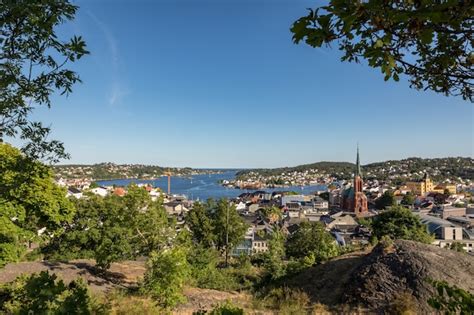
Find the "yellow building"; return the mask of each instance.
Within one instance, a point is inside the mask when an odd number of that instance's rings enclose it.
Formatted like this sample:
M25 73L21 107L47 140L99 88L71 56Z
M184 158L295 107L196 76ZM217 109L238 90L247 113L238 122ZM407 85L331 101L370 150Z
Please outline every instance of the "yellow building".
M422 196L429 192L433 191L434 187L434 184L428 176L429 175L425 173L425 175L422 180L418 181L414 181L406 182L406 186L416 195Z
M452 184L442 183L443 184L439 184L435 187L433 189L434 192L441 193L443 194L445 190L448 190L450 194L456 194L457 192L456 185Z

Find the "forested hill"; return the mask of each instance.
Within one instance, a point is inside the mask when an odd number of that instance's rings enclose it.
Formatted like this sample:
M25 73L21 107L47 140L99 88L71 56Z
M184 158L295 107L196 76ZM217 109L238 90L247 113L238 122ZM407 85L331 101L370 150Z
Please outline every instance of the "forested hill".
M99 163L101 164L85 165L58 165L54 166L56 177L69 179L78 178L90 178L96 180L100 180L130 178L147 179L160 177L169 171L174 176L183 176L215 172L216 171L187 168L169 168L153 165L130 164Z
M407 177L415 179L423 176L426 171L433 179L438 180L449 178L458 178L474 180L474 159L465 157L431 158L417 158L413 157L401 160L392 160L367 164L362 166L362 171L365 177L370 178L384 179L395 176ZM328 162L324 161L315 163L296 166L270 169L260 169L244 170L237 173L237 177L240 179L248 178L251 174L257 174L264 177L271 176L277 176L290 173L316 172L322 175L330 175L340 178L350 178L354 172L355 164L347 162Z

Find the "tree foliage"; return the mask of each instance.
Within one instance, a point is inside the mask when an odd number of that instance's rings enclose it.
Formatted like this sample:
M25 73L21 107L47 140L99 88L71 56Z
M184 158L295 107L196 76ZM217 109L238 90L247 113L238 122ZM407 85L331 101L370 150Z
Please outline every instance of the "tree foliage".
M472 101L474 55L472 38L474 26L472 1L442 0L412 0L400 1L392 0L386 1L376 0L360 1L331 0L328 5L313 10L309 8L309 13L296 21L291 27L294 43L303 41L314 48L337 42L343 54L342 61L357 62L364 58L372 68L380 68L386 81L391 78L398 82L400 73L407 75L411 86L417 89L428 89L447 95L458 95Z
M466 252L464 248L464 244L460 242L454 242L450 244L449 248L452 250L459 252L464 253Z
M236 210L235 205L231 204L226 199L222 199L217 202L211 199L204 204L196 203L186 217L186 221L192 233L194 240L206 247L214 247L220 250L230 250L239 244L243 239L247 228L245 223Z
M77 7L66 0L21 1L10 0L4 0L0 8L0 143L3 136L16 137L29 141L23 148L24 152L34 159L45 159L55 162L59 158L68 157L61 142L54 140L50 142L47 138L50 132L50 127L46 127L40 122L31 121L30 116L35 107L42 106L51 107L51 96L56 92L67 95L72 92L72 87L76 82L80 82L79 76L73 71L64 67L69 63L72 63L89 53L82 38L75 36L68 40L60 40L56 34L56 30L59 25L74 18Z
M272 234L268 244L269 248L268 252L265 258L264 266L269 277L273 280L283 277L286 273L285 267L284 260L286 256L285 249L285 242L286 240L284 234L279 230L275 230Z
M0 265L18 260L28 242L41 240L36 236L39 230L43 232L43 238L47 238L51 234L60 232L62 224L71 220L74 214L73 204L67 199L65 190L54 184L52 171L49 167L26 156L8 144L0 143Z
M216 207L213 212L213 230L216 237L216 247L220 250L225 248L228 252L229 251L239 244L243 240L247 227L245 223L237 211L235 205L229 203L229 201L225 199L218 200L218 202Z
M404 195L402 200L401 203L402 204L408 206L412 206L415 202L415 197L412 193L408 193Z
M338 255L339 250L334 238L328 233L320 222L303 222L293 234L289 236L286 246L286 252L289 257L300 258L309 257L311 254L314 258L315 262L321 262Z
M77 211L71 223L64 226L64 232L53 239L43 250L47 258L56 259L94 258L98 266L107 270L112 262L135 258L141 255L147 255L168 245L175 235L174 227L169 221L161 201L152 201L146 190L135 185L130 185L128 189L128 193L123 197L112 195L104 197L93 195L78 200L74 200Z
M279 207L275 206L269 206L262 208L260 211L261 215L269 222L272 223L277 222L282 219L283 214L282 210Z
M387 236L393 239L399 239L412 240L429 244L433 241L433 237L428 233L425 225L421 222L419 217L414 214L408 209L401 207L395 207L390 210L383 212L373 219L372 224L373 235L381 240L383 236Z
M446 314L471 314L474 309L474 295L462 289L455 286L450 286L447 282L443 281L431 281L436 290L436 295L428 300L428 304L437 310L445 313Z
M390 207L395 205L396 203L394 195L392 191L389 191L387 190L375 201L375 205L377 209L385 209L386 207Z
M186 254L186 250L182 247L173 247L164 249L156 252L152 252L147 264L147 270L144 277L143 286L142 290L156 299L161 306L166 307L173 307L179 302L185 301L182 294L182 290L190 275L190 267L187 261Z
M11 283L0 286L0 312L8 314L106 314L108 309L104 306L94 301L89 294L87 286L81 279L75 280L66 285L62 280L58 280L56 275L44 271L38 274L33 274L29 276L21 276Z
M192 232L194 240L199 243L206 247L212 247L216 240L216 236L214 233L214 229L210 211L214 208L215 204L212 200L209 200L204 204L198 202L194 203L193 207L189 212L186 217L186 222L188 226Z

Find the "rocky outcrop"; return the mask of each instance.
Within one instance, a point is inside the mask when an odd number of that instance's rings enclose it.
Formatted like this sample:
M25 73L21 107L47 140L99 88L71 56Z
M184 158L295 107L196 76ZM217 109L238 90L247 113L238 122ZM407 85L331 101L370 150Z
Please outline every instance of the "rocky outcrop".
M345 291L342 297L342 302L366 306L371 310L378 312L383 312L388 309L393 302L402 296L412 298L417 306L417 313L432 313L433 309L427 304L427 300L435 294L434 288L428 280L443 280L470 292L474 292L474 256L415 242L398 240L388 248L384 248L380 245L374 248L372 252L364 258L360 265L352 272Z

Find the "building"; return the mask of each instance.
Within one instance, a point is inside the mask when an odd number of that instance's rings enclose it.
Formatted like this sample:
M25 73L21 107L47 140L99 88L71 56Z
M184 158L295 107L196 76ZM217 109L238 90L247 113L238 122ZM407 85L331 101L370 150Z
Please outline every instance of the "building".
M90 190L93 194L98 195L102 197L104 197L108 194L108 190L106 188L102 187L97 187L95 188L94 188Z
M474 253L474 234L472 230L468 229L449 221L436 217L428 215L420 214L420 221L427 226L428 233L435 235L435 239L433 243L441 248L448 247L454 242L461 243L465 251L469 253Z
M433 191L434 187L434 184L429 177L427 173L426 172L422 180L416 181L412 181L406 182L406 186L416 195L423 196L427 193Z
M81 190L80 190L75 187L68 187L67 194L66 196L68 197L72 197L71 196L76 198L79 199L83 197L83 194Z
M289 203L298 203L306 201L310 201L310 197L309 196L301 195L286 195L281 198L281 206L286 206L288 202Z
M436 207L432 209L432 212L439 215L442 219L446 219L450 217L463 216L467 215L466 214L466 208L460 208L447 205L442 205Z
M362 175L359 156L359 149L357 146L356 168L354 176L354 182L352 187L343 191L342 200L342 209L345 211L352 212L359 216L368 213L368 207L367 198L363 191L363 184Z
M269 250L268 239L269 241L268 237L262 237L255 233L252 242L252 253L264 253L268 251Z
M446 191L448 191L450 195L458 193L457 192L457 189L455 184L454 184L443 183L439 184L433 188L433 191L439 193L443 193Z

